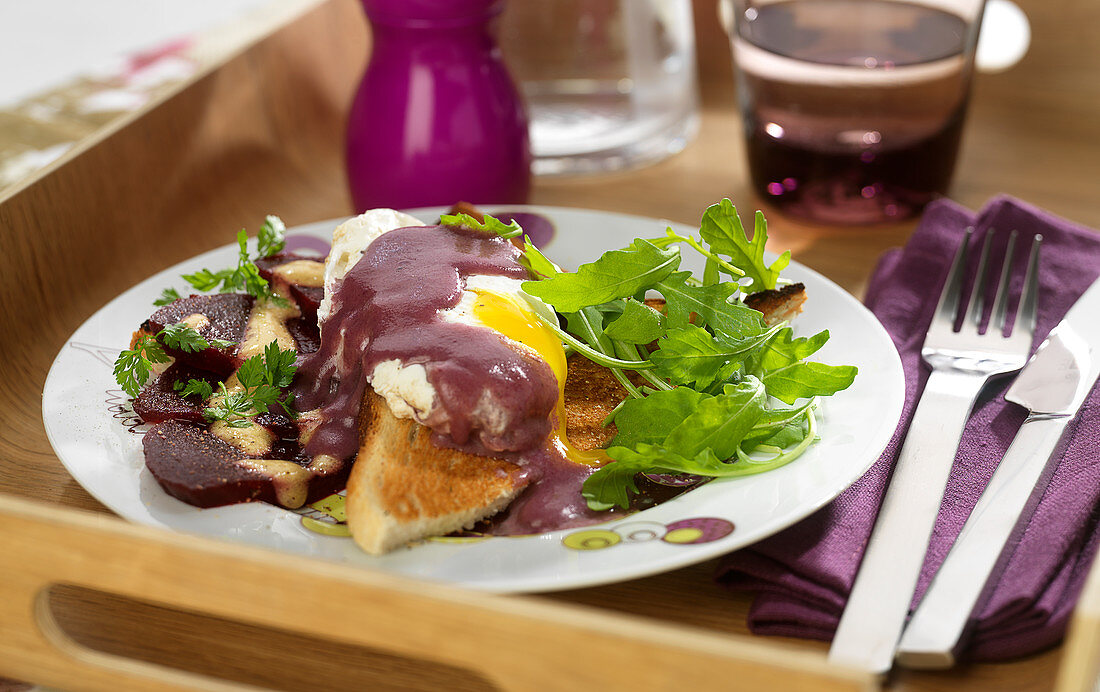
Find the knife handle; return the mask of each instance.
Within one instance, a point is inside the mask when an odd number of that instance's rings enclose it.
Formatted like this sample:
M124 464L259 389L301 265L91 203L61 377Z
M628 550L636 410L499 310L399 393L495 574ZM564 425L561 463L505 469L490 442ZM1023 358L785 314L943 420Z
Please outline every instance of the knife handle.
M1034 511L1059 460L1062 434L1071 416L1033 415L1024 422L968 518L957 539L938 571L904 632L897 655L899 664L915 668L946 668L955 664L958 650L965 644L976 608L996 585Z
M909 609L962 432L978 393L986 381L986 376L951 370L933 370L918 404L847 603L829 652L830 661L879 673L889 671Z

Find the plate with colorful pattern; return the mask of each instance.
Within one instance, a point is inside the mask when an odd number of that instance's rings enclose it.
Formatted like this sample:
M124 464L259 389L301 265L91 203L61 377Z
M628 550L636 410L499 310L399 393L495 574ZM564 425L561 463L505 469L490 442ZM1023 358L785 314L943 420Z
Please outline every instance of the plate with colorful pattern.
M143 425L114 380L111 367L120 350L128 347L131 333L152 313L152 300L168 287L184 288L180 275L206 267L232 266L237 261L235 243L200 255L147 279L104 306L72 335L53 362L43 393L43 413L47 434L58 456L75 479L96 498L122 517L137 523L245 543L321 559L492 592L542 592L590 586L665 572L748 546L812 514L853 484L882 453L900 418L905 383L897 350L878 320L850 294L821 275L793 261L782 275L805 285L809 297L803 313L792 323L797 335L810 335L828 328L832 337L814 360L859 367L853 386L819 402L819 440L791 464L759 475L710 481L657 506L588 527L520 537L469 536L436 538L376 558L359 550L341 525L342 497L334 496L296 512L258 502L200 510L165 494L145 467L142 450ZM685 234L698 230L656 219L580 209L509 206L488 210L534 212L550 222L539 240L546 254L567 270L640 237L659 237L668 225ZM288 231L288 250L325 252L337 220L304 225ZM423 220L437 219L442 209L413 210ZM685 256L684 266L698 272L702 267Z

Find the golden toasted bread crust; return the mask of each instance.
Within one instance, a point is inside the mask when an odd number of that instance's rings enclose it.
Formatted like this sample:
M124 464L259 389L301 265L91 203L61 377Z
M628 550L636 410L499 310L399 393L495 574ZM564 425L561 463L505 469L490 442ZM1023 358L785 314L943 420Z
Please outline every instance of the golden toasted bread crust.
M602 424L615 407L627 394L609 370L579 355L569 357L565 393L566 436L574 446L582 450L590 450L603 447L618 433L613 424L605 428Z
M360 450L348 481L346 506L349 529L358 544L369 553L379 554L426 536L441 535L466 528L505 507L526 485L518 466L506 461L474 455L437 446L431 442L431 430L411 420L395 418L380 396L371 391L364 398L360 415Z
M782 321L789 320L801 313L803 305L807 298L805 288L802 283L794 283L775 289L760 291L746 296L744 303L762 313L767 324L772 325Z

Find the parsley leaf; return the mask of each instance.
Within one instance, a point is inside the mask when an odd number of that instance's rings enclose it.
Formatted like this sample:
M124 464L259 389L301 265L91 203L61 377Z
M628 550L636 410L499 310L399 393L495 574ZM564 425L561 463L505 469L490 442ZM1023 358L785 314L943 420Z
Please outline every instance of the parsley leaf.
M158 334L158 338L165 346L186 352L195 352L204 350L210 346L207 340L197 331L185 323L179 322L164 327Z
M163 290L160 297L155 300L153 304L156 306L166 306L180 299L181 297L178 291L174 288L169 287Z
M235 343L216 339L207 340L197 331L182 321L165 327L155 335L143 334L132 349L122 351L114 363L113 373L117 382L129 396L136 397L148 379L154 364L169 362L170 358L165 351L165 347L187 352L196 352L208 348L212 345L216 348L227 348Z
M187 384L178 391L182 397L195 396L205 402L213 395L213 387L209 382L193 378L188 380Z
M228 391L224 383L220 383L218 395L211 401L213 405L204 410L204 416L211 421L222 420L232 427L246 427L251 424L247 418L278 406L291 418L297 418L297 412L292 408L293 394L289 393L284 394L280 391L290 385L297 369L294 363L296 356L294 349L281 350L276 341L272 341L261 354L257 354L245 360L236 373L237 385Z
M113 365L113 373L117 382L130 397L137 397L140 389L148 379L154 364L169 362L169 358L161 345L152 334L142 334L132 348L121 352Z
M216 289L223 285L229 286L233 279L233 270L222 270L216 273L204 268L192 274L185 274L181 277L194 288L201 292L208 292ZM222 292L229 292L233 288L224 288Z
M257 254L259 258L268 257L282 251L286 247L285 234L286 228L284 223L278 216L267 215L258 233L257 242Z
M239 249L237 266L233 269L227 269L214 272L205 268L191 274L186 274L181 277L194 288L202 293L217 290L222 293L243 291L260 300L265 300L282 307L289 305L288 301L273 291L270 287L269 282L260 275L258 268L250 258L247 243L247 232L242 228L237 235ZM268 216L261 228L258 240L258 258L262 258L279 251L285 247L284 232L285 228L281 220L274 216Z

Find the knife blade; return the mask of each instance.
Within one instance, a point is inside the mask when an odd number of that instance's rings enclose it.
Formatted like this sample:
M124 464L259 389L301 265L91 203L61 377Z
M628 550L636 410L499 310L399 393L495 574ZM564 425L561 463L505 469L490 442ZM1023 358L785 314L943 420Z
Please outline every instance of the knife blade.
M1100 374L1100 278L1076 302L1027 363L1004 397L1030 411L903 632L896 656L897 663L914 668L945 668L953 666L966 641L977 607L989 597L1030 520L1067 445L1066 427L1076 416Z

